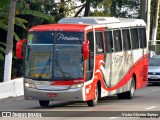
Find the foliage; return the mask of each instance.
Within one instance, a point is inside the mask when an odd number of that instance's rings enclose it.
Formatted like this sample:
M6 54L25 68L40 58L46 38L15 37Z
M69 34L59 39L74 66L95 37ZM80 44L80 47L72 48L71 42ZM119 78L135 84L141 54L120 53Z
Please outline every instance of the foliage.
M91 16L112 16L119 17L134 18L138 18L139 16L140 5L140 1L138 0L89 0L90 2L90 8L87 8L87 10L90 9L91 11L90 17ZM86 0L78 0L82 3L86 3ZM81 15L83 15L82 12Z
M106 16L107 17L111 15L104 12L96 11L92 12L91 12L90 16Z
M116 1L118 0L113 0L112 3L111 8L111 12L112 16L119 17L135 18L138 18L140 9L140 1L138 0L120 0Z
M6 44L5 43L0 41L0 61L3 61L4 60L4 56L5 48Z
M54 22L54 17L49 15L49 14L44 13L39 11L33 10L30 9L30 5L24 0L20 0L22 1L18 1L16 5L15 18L15 22L14 40L14 48L15 50L15 45L16 41L15 40L19 40L21 38L26 37L26 33L29 27L32 27L28 25L29 23L27 17L33 16L36 17L40 18L47 21ZM3 73L4 62L5 46L7 33L8 27L8 22L9 10L10 0L3 0L5 1L0 1L0 34L1 38L0 43L0 73ZM13 64L16 63L17 59L16 61L14 50L13 53ZM13 66L13 69L15 69L17 68ZM0 78L1 80L2 78L2 74ZM34 22L36 22L35 20ZM43 24L42 22L41 24Z

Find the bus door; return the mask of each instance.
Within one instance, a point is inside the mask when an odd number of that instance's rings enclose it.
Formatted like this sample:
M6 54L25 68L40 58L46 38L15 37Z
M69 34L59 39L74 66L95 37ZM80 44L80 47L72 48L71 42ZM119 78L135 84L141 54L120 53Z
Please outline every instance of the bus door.
M90 48L89 53L89 59L87 60L87 64L86 67L87 65L86 70L86 81L91 80L93 76L94 62L94 36L93 31L91 31L87 33L87 40L89 40L89 50Z
M96 31L95 34L96 48L96 62L95 66L96 64L96 69L102 70L101 71L101 73L103 74L103 78L104 77L106 70L105 72L104 65L104 61L105 57L104 52L104 46L103 35L102 31ZM103 79L104 81L104 78Z

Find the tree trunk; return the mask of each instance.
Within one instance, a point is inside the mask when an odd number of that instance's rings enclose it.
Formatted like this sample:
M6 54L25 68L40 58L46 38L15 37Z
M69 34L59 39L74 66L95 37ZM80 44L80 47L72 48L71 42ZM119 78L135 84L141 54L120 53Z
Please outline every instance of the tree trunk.
M86 0L85 9L84 16L89 16L90 14L90 0Z
M6 48L5 55L5 59L4 74L4 80L2 81L7 82L11 80L11 76L12 62L12 58L13 44L13 40L14 26L15 14L16 0L10 0L10 8L9 15L8 24L7 39Z
M74 16L74 17L78 17L78 16L84 8L85 7L85 3L77 12Z

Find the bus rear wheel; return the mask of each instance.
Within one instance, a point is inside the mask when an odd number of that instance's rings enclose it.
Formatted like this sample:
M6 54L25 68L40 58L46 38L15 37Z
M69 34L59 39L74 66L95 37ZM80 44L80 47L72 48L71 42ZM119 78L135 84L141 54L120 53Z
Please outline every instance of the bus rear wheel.
M133 77L132 78L130 90L126 92L126 98L128 99L132 99L134 97L135 89L135 81Z
M49 106L49 102L51 101L45 100L39 100L39 103L41 107L48 107Z
M92 100L87 101L87 103L89 107L93 107L97 105L98 101L98 95L99 97L98 91L98 87L96 87L95 92L95 98Z
M117 98L120 99L125 99L126 98L125 93L119 93L118 95L117 93Z
M131 83L130 90L126 92L117 94L118 99L132 99L134 97L135 89L135 81L133 77L132 78Z

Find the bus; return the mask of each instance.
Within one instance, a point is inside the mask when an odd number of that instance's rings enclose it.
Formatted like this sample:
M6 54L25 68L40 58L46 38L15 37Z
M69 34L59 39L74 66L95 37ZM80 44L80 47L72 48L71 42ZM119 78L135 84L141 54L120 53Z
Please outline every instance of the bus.
M16 57L24 60L24 98L27 100L35 100L39 101L40 106L44 107L49 106L50 101L85 101L89 107L96 106L100 98L116 94L118 99L132 99L134 96L135 90L145 87L148 82L148 49L146 31L146 25L144 21L140 19L133 19L109 17L79 17L77 18L64 18L59 20L57 24L38 25L29 29L26 39L23 39L17 42L16 47Z

